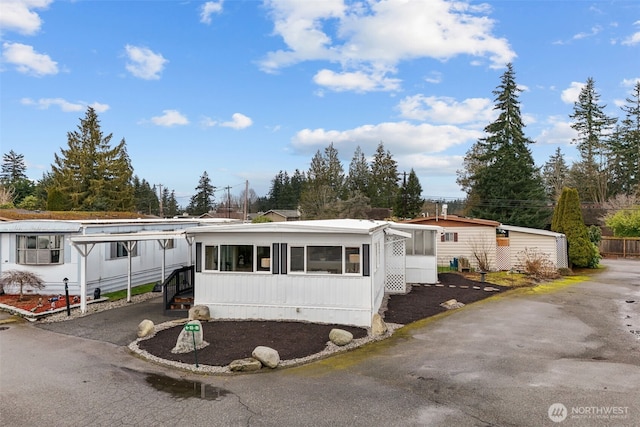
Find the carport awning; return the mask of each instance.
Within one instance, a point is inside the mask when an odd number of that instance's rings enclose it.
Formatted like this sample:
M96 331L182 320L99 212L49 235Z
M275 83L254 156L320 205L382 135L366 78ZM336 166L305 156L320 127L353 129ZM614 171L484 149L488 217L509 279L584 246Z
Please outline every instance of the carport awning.
M186 238L189 245L193 241L188 238L184 230L179 231L145 231L133 233L101 233L72 236L69 239L70 244L79 252L83 259L83 269L81 275L80 284L81 312L85 314L87 307L87 298L86 291L87 287L86 278L86 262L88 256L95 244L121 242L126 244L129 263L127 293L127 301L131 302L131 253L138 241L142 241L157 240L164 251L169 241L182 236ZM164 255L163 253L162 276L164 280Z

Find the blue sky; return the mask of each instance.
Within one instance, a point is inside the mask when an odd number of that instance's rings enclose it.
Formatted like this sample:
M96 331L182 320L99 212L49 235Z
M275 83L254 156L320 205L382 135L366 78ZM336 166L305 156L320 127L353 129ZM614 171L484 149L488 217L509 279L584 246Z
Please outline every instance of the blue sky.
M465 153L497 115L493 108L494 91L508 61L514 64L527 136L537 142L530 147L540 167L559 146L569 163L576 159L569 115L582 85L591 76L609 115L622 117L621 106L640 77L640 1L469 1L421 0L354 1L337 0L193 1L106 1L0 0L0 151L24 154L29 178L40 179L54 161L54 154L67 147L67 133L75 130L89 105L97 110L104 134L113 133L113 145L124 137L136 176L176 191L179 203L186 206L204 170L218 189L230 186L232 195L242 192L246 179L259 196L265 196L277 171L307 170L313 154L334 142L346 171L357 145L370 157L381 140L397 162L400 171L416 170L425 197L456 198L465 196L455 182Z

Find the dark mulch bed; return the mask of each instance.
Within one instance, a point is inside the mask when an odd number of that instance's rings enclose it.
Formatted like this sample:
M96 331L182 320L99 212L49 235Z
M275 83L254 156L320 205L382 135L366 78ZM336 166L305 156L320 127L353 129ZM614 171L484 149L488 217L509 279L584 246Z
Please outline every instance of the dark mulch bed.
M487 283L482 283L468 279L458 273L440 273L438 277L442 286L432 285L426 285L414 286L408 294L391 296L384 317L385 322L390 323L407 324L446 311L440 304L451 299L455 299L465 304L469 304L505 290L505 287ZM485 286L501 290L492 292L484 291ZM472 289L478 287L481 289Z
M356 339L366 337L367 329L346 326L282 321L214 321L202 323L204 340L210 344L197 352L198 364L217 366L225 366L234 360L250 357L256 346L267 346L277 350L282 361L306 357L323 351L326 347L331 329L338 328L351 332ZM385 322L390 323L406 324L446 311L439 304L451 299L467 304L486 298L496 293L482 290L486 285L502 290L506 288L492 284L475 282L455 273L443 273L438 276L442 286L430 285L414 286L409 294L403 295L394 295L390 297L384 317ZM139 347L151 354L163 359L191 364L195 362L194 353L176 354L170 353L183 327L177 326L158 332L154 337L139 342ZM474 285L481 289L473 289Z

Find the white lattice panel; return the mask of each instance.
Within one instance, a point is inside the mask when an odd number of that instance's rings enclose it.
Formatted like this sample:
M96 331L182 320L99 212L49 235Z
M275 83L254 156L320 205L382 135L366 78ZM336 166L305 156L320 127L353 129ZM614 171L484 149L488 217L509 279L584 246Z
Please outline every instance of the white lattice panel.
M385 283L385 291L389 293L406 293L405 262L405 255L406 251L405 246L405 239L401 238L396 238L392 236L387 236L386 240L385 263L386 272Z
M509 270L512 268L510 256L511 251L509 246L498 246L496 249L496 265L498 270Z

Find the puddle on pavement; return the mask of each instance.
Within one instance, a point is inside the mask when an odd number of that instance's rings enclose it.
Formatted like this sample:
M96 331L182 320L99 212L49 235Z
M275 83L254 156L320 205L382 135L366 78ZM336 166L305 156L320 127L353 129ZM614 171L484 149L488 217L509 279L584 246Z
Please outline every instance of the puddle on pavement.
M212 386L201 382L181 379L177 379L162 375L154 374L146 374L145 378L146 382L154 388L159 391L165 392L176 398L199 398L205 400L215 401L225 396L230 393L228 390Z

